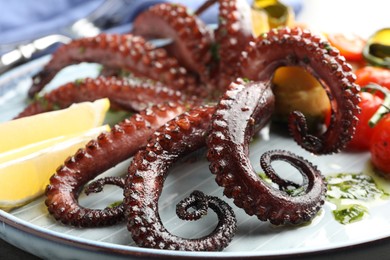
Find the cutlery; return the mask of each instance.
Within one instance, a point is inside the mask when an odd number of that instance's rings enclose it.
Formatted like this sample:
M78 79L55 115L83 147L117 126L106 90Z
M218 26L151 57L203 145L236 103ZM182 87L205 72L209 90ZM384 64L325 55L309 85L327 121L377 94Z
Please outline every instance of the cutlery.
M116 31L122 32L130 30L130 25L128 24L123 27L124 22L128 22L130 10L135 7L130 3L134 0L105 0L99 7L86 17L78 20L66 27L61 29L60 33L44 36L27 43L16 44L12 46L8 45L4 47L11 50L0 55L0 73L3 73L14 67L45 53L46 51L59 44L64 44L68 43L73 39L95 36L104 31L116 28ZM152 43L159 47L166 45L173 41L170 39L153 39Z

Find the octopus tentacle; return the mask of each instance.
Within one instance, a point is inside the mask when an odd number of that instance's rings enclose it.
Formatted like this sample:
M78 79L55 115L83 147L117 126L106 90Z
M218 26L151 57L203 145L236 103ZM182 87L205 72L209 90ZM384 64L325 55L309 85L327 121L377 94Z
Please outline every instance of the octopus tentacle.
M21 112L16 118L28 116L40 113L68 107L74 103L89 101L94 101L98 99L107 97L110 101L112 108L122 109L134 112L138 112L148 107L153 104L171 101L174 102L184 101L188 98L182 92L174 90L165 86L158 82L134 80L126 78L106 77L101 76L97 78L88 78L65 84L40 97L38 97Z
M326 187L324 179L317 167L313 165L308 161L290 152L282 150L275 150L273 151L269 151L262 155L260 163L266 175L271 178L271 180L279 186L280 192L278 191L270 198L260 196L260 200L266 200L267 205L271 205L262 214L262 218L268 219L274 224L284 224L288 223L293 224L300 224L311 220L317 213L319 211L325 200ZM303 181L301 185L280 178L275 172L271 165L273 160L283 160L298 169L303 178ZM302 189L301 192L294 196L287 196L288 191L298 190Z
M206 25L196 16L190 13L185 6L179 4L165 3L152 6L146 11L137 16L133 24L132 34L139 35L145 38L168 38L174 41L165 47L169 54L177 59L179 63L189 70L195 72L200 75L203 75L206 69L206 65L211 61L211 46L213 42L213 35Z
M176 211L177 214L181 219L190 221L197 220L203 217L207 214L207 209L210 207L216 212L218 216L225 215L227 211L230 215L235 216L232 210L228 204L217 197L213 196L206 196L203 192L195 190L187 197L181 201L176 205L177 210ZM230 225L230 229L235 230L236 228L236 223L235 219L228 216L228 219L231 219L231 222L224 221L225 225ZM222 224L221 222L217 228L223 228ZM194 211L187 211L191 208Z
M233 211L227 204L219 200L215 202L198 194L192 199L201 201L195 202L187 202L191 205L202 204L207 200L209 206L217 213L219 220L217 226L211 234L202 238L190 239L179 237L169 232L163 225L158 212L158 200L162 192L163 184L170 166L181 157L205 145L205 136L215 107L201 107L195 108L171 121L157 131L145 149L137 153L130 166L126 182L124 203L128 220L128 229L131 233L134 241L140 246L153 248L196 251L203 250L222 250L231 240L236 228L236 223ZM182 211L179 205L179 212Z
M110 225L122 220L123 218L123 210L122 206L103 209L91 209L83 207L79 205L77 199L82 188L86 183L105 171L135 154L139 149L145 146L149 138L155 130L169 120L185 111L185 106L178 104L170 103L166 105L157 105L147 109L129 118L114 126L111 131L100 134L97 138L89 142L84 149L80 149L76 154L68 158L64 163L50 179L50 183L47 187L46 192L46 199L45 203L50 213L58 220L66 224L83 227ZM107 161L107 155L111 157Z
M330 125L325 132L318 136L314 136L307 132L307 125L304 116L299 112L292 113L289 119L289 128L295 140L305 149L316 154L328 154L336 152L343 148L352 137L358 120L356 116L359 111L358 102L359 104L359 86L354 83L355 78L350 65L345 62L345 58L340 55L338 50L332 47L318 36L313 35L308 31L304 31L298 28L291 29L287 28L272 30L264 35L259 37L248 47L241 60L241 76L256 81L269 81L277 68L281 66L300 66L304 68L319 80L325 89L330 99L332 114Z
M94 181L90 183L85 186L84 192L86 195L90 195L92 193L98 193L102 191L105 185L114 185L122 189L124 189L125 183L125 178L123 177L119 177L109 176L107 177L101 178ZM115 218L116 219L109 223L115 223L121 221L121 217L123 217L125 209L124 208L123 201L119 202L114 202L113 204L98 212L98 216L95 211L95 218L100 218L102 215L104 218L108 218L104 216L111 215L111 218ZM105 211L109 211L108 208L112 208L115 207L115 215L111 212L103 212Z
M95 37L77 39L57 49L52 58L42 71L33 77L33 84L29 90L29 96L32 97L44 87L60 70L69 65L85 62L95 62L111 68L122 68L129 71L138 77L143 77L164 83L175 89L182 89L186 90L194 88L195 80L192 76L188 74L185 68L179 65L176 59L168 56L165 50L158 48L147 42L141 37L128 34L123 35L109 34L101 34Z
M190 196L186 198L179 202L176 206L176 213L181 219L186 220L197 220L206 215L207 213L208 207L207 202L207 198L202 192L198 191L193 191ZM192 211L187 211L191 208L195 210Z
M239 76L239 64L241 53L253 38L251 14L251 8L246 0L207 0L195 11L195 15L199 15L214 4L219 3L219 13L218 26L214 33L215 35L215 42L213 46L214 62L210 66L210 72L208 73L208 77L205 81L210 84L219 88L219 90L225 91L229 84Z
M85 187L84 191L86 195L88 195L92 193L97 193L102 191L104 186L108 184L110 185L114 185L123 189L125 185L125 178L121 177L120 177L108 176L110 177L106 177L98 179L90 183Z
M230 82L234 81L238 75L238 65L241 53L253 38L251 14L251 9L247 1L248 0L219 0L219 22L218 27L215 33L216 41L218 45L218 50L220 69L219 67L220 73L224 74L224 77L227 77L225 84L227 84L221 87L225 90Z
M210 163L210 171L216 175L217 183L224 188L224 193L227 197L234 198L234 203L239 207L243 208L248 215L255 215L262 221L268 220L274 224L299 224L309 220L315 216L324 200L325 185L320 173L308 162L290 154L281 152L269 154L262 158L261 163L272 180L279 184L282 188L287 185L295 185L289 182L281 181L268 165L274 158L287 160L298 168L301 173L306 175L309 180L306 190L306 194L298 197L292 197L285 192L274 188L259 178L252 166L249 159L249 142L254 133L268 123L273 112L274 98L269 82L245 83L241 80L231 84L229 89L221 99L214 114L207 143L209 149L207 156Z

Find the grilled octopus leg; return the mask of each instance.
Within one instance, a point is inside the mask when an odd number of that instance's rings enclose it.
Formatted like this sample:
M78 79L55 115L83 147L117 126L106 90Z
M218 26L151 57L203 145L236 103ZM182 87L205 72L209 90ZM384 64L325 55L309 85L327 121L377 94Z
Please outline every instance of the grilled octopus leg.
M74 103L89 101L94 101L100 98L108 98L112 107L126 110L134 112L138 112L154 104L171 101L174 102L184 101L187 97L179 91L176 91L157 82L134 80L125 78L107 77L101 76L95 79L93 78L88 78L65 84L40 97L38 97L21 112L16 118L23 117L68 107Z
M219 0L219 22L218 27L215 32L216 44L217 44L219 64L219 82L215 82L218 84L219 88L225 91L229 84L238 77L242 77L239 74L239 60L241 56L241 53L253 38L252 23L251 15L252 15L250 6L246 0Z
M145 247L176 250L207 251L221 250L226 247L233 237L236 227L236 222L233 211L226 203L215 197L209 197L197 191L178 205L177 211L183 219L195 219L207 212L207 207L211 208L217 213L219 221L213 232L209 235L201 238L189 239L179 237L169 232L163 225L158 212L158 202L169 167L176 161L184 155L196 150L205 145L205 138L210 122L214 107L195 108L171 121L155 133L152 140L148 144L145 150L141 150L134 158L130 166L124 193L125 197L124 202L129 230L135 242L140 246ZM186 209L195 207L195 212L186 213Z
M229 89L221 99L214 114L207 143L209 149L207 156L210 163L210 171L216 175L216 182L224 188L224 194L230 198L234 198L234 203L239 207L243 208L248 215L255 215L262 221L268 220L274 224L299 224L311 220L317 213L324 202L326 188L323 178L318 170L307 161L290 153L283 151L275 151L265 154L261 160L261 164L267 174L275 183L279 185L279 189L273 187L260 178L253 168L249 159L249 142L254 133L268 123L273 110L274 100L270 84L259 82L248 84L239 81L232 84ZM299 185L283 180L273 171L270 163L274 160L284 160L297 168L303 177L304 194L294 197L287 193L286 189L289 185L297 189Z
M125 69L137 76L161 82L169 86L174 89L190 89L195 83L195 79L187 73L186 69L178 64L177 60L168 56L165 50L156 48L141 37L128 34L122 35L110 34L101 34L95 37L78 39L74 40L68 44L62 46L54 53L52 58L42 71L33 77L33 84L29 90L29 96L34 97L47 83L51 81L58 72L66 66L83 62L90 62L99 63L110 68Z
M135 154L139 149L145 146L149 138L155 130L169 120L185 111L185 106L173 103L167 105L157 105L147 109L114 126L110 132L100 134L96 139L89 142L84 149L80 149L76 154L68 158L64 163L51 178L46 190L46 199L45 203L50 213L58 220L66 224L82 227L102 226L114 224L123 219L123 204L112 208L98 209L91 209L83 207L78 203L77 199L83 186L100 174Z
M212 85L220 91L224 92L231 82L240 77L239 72L239 61L241 53L253 38L251 14L251 10L250 6L246 0L207 0L195 11L195 15L199 15L214 4L219 4L218 28L214 31L215 41L213 45L213 52L214 64L210 68L205 81Z
M206 64L210 63L211 59L211 47L214 39L211 32L206 25L196 16L192 14L185 6L179 4L163 3L151 7L136 18L133 24L132 34L139 35L145 38L170 38L173 42L165 47L169 54L174 57L186 68L190 71L196 72L199 75L203 75L206 70Z
M330 125L324 133L318 136L308 133L308 129L304 115L297 111L292 113L289 119L289 129L297 143L310 152L317 154L330 154L340 151L352 137L358 120L356 116L360 111L358 106L359 100L359 86L354 83L356 77L353 73L350 65L345 62L345 58L340 55L338 50L329 45L329 43L314 35L308 31L304 31L298 28L291 29L286 28L276 30L272 30L266 34L259 37L247 48L241 60L241 76L255 81L270 81L275 70L281 66L300 66L304 68L319 80L325 89L329 97L332 113Z

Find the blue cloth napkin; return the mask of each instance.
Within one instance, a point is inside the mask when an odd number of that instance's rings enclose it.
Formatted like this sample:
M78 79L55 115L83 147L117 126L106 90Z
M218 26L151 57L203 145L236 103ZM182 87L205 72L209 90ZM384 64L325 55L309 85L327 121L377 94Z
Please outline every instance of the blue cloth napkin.
M83 18L94 10L105 1L103 0L36 0L32 1L22 0L15 1L5 0L0 0L0 10L2 10L0 17L0 44L4 44L23 41L28 41L46 35L60 32L65 27L78 19ZM164 2L164 0L112 0L123 2L123 12L126 12L125 19L122 17L121 24L128 24L143 10L153 4ZM217 13L217 5L214 5L200 17L208 23L216 23L218 18ZM168 1L180 3L188 6L193 9L195 9L202 4L205 0L168 0ZM287 4L293 6L296 13L300 11L300 0L283 0ZM247 0L251 3L253 0Z
M52 0L18 1L0 0L0 10L2 10L0 17L0 44L31 40L42 36L57 32L61 28L80 18L84 17L101 4L104 0Z

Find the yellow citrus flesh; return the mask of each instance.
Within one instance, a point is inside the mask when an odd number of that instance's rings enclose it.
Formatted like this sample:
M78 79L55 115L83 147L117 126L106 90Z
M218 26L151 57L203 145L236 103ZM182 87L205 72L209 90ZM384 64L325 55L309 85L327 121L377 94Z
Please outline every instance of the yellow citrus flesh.
M75 104L68 108L56 111L49 112L23 118L0 123L0 153L1 153L27 145L60 136L65 136L81 132L98 126L102 124L110 105L108 99L101 99L94 102L86 102Z
M274 0L259 0L257 1L253 1L251 10L252 28L253 33L255 37L267 32L271 29L280 27L285 26L289 27L293 27L295 23L295 17L294 12L292 8L283 4L278 1Z
M60 138L60 143L58 137L48 141L48 145L36 146L35 152L27 153L22 149L13 153L13 159L0 163L0 208L4 210L9 210L13 208L21 206L42 195L48 183L51 176L55 171L59 165L63 164L66 158L74 153L92 139L97 137L101 132L110 130L108 125L97 127L81 133Z
M14 149L1 153L0 154L0 164L9 161L22 157L35 152L37 151L64 141L65 140L69 139L69 137L74 137L78 134L74 135L68 136L62 136L56 137L46 140L30 144Z
M268 16L265 11L261 10L251 9L252 21L252 30L255 37L256 35L256 37L263 33L267 32L271 29L270 28L268 21Z
M290 113L295 110L302 112L306 116L309 121L317 122L323 120L326 114L330 109L330 103L326 92L321 85L312 75L302 68L298 67L281 67L275 72L273 80L274 88L274 92L276 97L275 112L275 116L283 121L287 119Z

